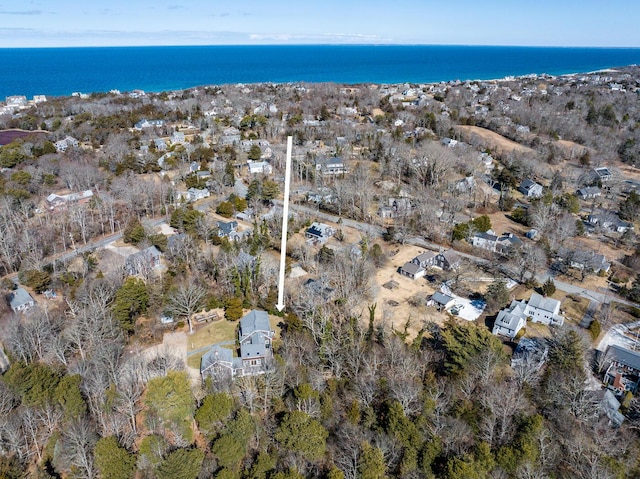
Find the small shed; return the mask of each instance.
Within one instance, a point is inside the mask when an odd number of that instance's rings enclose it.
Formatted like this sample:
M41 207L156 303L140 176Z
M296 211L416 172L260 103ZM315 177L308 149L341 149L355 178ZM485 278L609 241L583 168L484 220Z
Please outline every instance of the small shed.
M442 293L438 291L433 294L426 304L429 306L435 306L439 308L439 310L445 310L455 305L455 300L452 296Z

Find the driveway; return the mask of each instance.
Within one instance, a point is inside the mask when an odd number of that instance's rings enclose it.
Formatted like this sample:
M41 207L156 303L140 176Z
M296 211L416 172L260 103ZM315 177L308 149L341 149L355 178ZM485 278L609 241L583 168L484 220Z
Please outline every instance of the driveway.
M456 306L455 306L449 310L453 309L458 311L457 316L468 321L473 321L477 320L484 310L486 306L485 302L481 300L472 300L454 295L451 296L454 296Z

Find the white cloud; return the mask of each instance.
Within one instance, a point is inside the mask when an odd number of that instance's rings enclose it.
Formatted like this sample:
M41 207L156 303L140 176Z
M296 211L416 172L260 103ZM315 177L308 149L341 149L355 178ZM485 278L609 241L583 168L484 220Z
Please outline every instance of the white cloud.
M248 36L250 40L264 42L268 41L285 42L302 42L306 43L319 42L317 43L350 42L376 43L391 42L394 40L389 37L382 37L378 35L374 35L353 33L334 33L312 34L273 34L253 33Z
M40 15L44 12L41 10L32 10L14 11L0 10L0 15Z

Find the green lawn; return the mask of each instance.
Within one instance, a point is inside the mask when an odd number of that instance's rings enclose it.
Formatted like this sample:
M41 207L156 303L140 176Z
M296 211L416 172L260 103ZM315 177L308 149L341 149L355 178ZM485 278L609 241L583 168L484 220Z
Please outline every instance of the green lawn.
M234 341L234 344L223 345L231 350L235 348L235 341L237 338L237 328L239 321L232 322L222 319L202 326L199 326L195 332L187 337L187 351L188 353L223 342ZM187 362L188 366L195 368L200 368L200 361L206 350L188 355ZM274 316L270 316L270 323L272 328L276 333L274 339L278 339L280 330L277 326L282 319Z
M239 321L232 322L222 319L215 322L210 323L205 326L198 328L192 335L188 336L187 341L188 341L187 350L189 352L224 341L232 341L236 339L236 329Z

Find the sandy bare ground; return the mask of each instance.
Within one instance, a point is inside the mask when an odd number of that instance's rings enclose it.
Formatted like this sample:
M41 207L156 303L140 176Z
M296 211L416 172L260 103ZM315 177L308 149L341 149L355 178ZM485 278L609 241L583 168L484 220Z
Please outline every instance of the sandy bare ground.
M484 128L473 126L463 125L459 125L455 128L465 135L481 139L483 143L494 151L500 154L505 154L515 151L521 153L531 153L535 151L530 148L522 145L492 131Z
M397 269L406 262L425 251L424 248L410 245L392 245L391 249L385 249L392 252L399 251L391 257L385 266L377 270L373 280L375 287L375 301L378 305L376 316L379 321L385 320L388 326L392 325L396 329L401 330L408 318L412 320L410 330L412 336L421 328L423 321L428 320L442 324L446 318L445 314L439 312L434 308L430 308L423 306L414 307L407 301L416 294L425 299L434 292L434 284L429 283L424 277L413 280L398 273ZM399 285L391 290L383 287L390 281L394 281ZM365 308L363 318L367 313Z
M558 140L554 143L566 157L570 159L574 159L579 157L583 155L586 151L589 151L591 155L595 154L595 150L586 147L577 143L567 140Z

